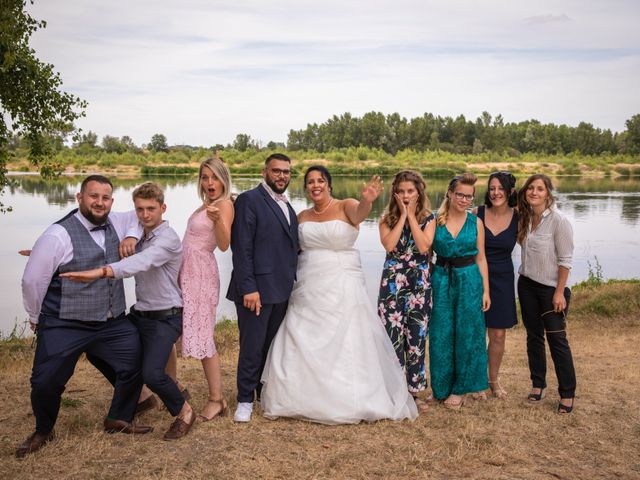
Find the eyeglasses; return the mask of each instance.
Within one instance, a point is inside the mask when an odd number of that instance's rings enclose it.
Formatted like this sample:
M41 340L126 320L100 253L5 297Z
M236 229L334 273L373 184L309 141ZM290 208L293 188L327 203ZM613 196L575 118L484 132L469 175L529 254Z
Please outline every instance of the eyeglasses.
M286 177L291 175L291 170L287 169L273 168L269 168L270 172L275 176L282 176Z
M461 201L465 201L472 202L474 199L474 195L467 195L460 192L454 192L454 194L457 200Z

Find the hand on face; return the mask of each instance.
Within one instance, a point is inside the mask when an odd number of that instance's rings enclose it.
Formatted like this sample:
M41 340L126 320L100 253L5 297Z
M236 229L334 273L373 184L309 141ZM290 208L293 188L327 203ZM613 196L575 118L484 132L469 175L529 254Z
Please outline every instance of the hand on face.
M361 198L369 203L373 203L380 194L383 188L382 184L382 180L380 176L374 175L368 183L363 184L363 190L362 188Z

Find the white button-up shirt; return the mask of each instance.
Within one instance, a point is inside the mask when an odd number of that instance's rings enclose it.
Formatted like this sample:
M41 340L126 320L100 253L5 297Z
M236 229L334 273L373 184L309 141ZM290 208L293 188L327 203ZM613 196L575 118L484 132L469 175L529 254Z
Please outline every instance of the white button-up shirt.
M73 260L73 248L70 236L65 228L58 224L54 223L39 237L33 247L25 268L22 280L23 305L32 323L37 323L43 301L52 278L59 267ZM128 236L139 238L141 232L135 210L127 212L111 212L108 218L120 240ZM91 223L79 211L74 214L89 233L98 246L105 250L105 234L104 230L91 231L92 228L98 226Z
M532 231L529 224L527 236L521 247L521 264L518 273L544 285L556 287L558 280L558 267L564 267L571 270L574 245L573 240L573 230L570 222L556 207L546 209L543 213L540 224Z

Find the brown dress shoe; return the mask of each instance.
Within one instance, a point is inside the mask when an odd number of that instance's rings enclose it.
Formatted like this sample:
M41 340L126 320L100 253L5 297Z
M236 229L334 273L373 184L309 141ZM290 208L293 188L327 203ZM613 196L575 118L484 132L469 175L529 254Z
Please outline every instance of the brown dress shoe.
M135 416L143 415L142 414L152 409L157 408L158 404L158 401L155 395L152 395L143 401L138 403L136 409Z
M17 448L16 453L16 458L22 458L29 454L34 452L38 450L42 447L47 443L54 439L55 435L53 431L52 431L47 434L36 432L32 434Z
M108 418L104 420L104 428L105 432L110 433L142 434L146 434L152 432L153 426L137 425L131 422L127 422L122 420L114 420Z
M185 422L182 418L177 417L165 434L163 438L168 441L173 440L177 440L183 437L187 434L197 418L194 412L192 412L190 422Z

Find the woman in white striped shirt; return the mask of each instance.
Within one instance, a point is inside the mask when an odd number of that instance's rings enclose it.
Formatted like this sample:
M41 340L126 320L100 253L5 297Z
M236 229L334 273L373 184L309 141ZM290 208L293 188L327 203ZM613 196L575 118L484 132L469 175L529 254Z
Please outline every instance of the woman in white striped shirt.
M519 224L518 241L521 246L521 265L519 270L518 293L524 325L527 331L527 351L532 383L532 389L528 397L529 402L539 402L544 396L546 385L545 333L557 375L560 400L557 411L564 414L572 412L576 385L575 369L566 333L565 317L568 310L570 291L566 286L572 262L573 248L573 232L570 222L555 206L555 200L552 193L553 188L550 178L542 174L535 174L528 178L518 195Z

